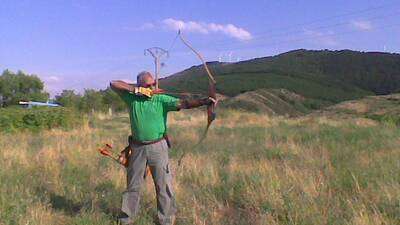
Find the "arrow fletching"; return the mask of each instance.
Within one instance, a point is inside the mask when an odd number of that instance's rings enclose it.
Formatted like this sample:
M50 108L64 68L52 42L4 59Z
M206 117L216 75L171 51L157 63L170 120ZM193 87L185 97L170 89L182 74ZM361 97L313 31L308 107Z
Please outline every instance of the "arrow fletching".
M105 149L98 149L99 153L105 156L109 156L112 157L112 153L109 151Z

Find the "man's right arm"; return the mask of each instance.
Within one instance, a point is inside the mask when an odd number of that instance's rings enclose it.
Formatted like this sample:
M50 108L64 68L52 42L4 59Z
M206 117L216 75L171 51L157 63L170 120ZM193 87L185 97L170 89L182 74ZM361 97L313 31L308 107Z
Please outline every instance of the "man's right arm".
M123 81L117 80L113 81L111 81L110 84L111 89L120 94L124 93L125 92L133 92L134 90L134 86Z
M136 87L132 84L127 83L123 81L117 80L115 81L111 81L110 84L111 89L118 93L120 95L124 94L125 93L131 93L140 96L145 96L150 97L154 94L153 93L152 89L148 88L140 87Z

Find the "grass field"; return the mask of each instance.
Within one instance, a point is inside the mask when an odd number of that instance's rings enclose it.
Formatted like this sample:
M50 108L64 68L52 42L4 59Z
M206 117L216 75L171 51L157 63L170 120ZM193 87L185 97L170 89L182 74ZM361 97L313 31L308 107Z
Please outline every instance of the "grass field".
M178 206L177 224L197 225L216 224L357 224L361 225L376 224L400 224L400 129L392 124L382 124L366 119L335 120L322 117L289 119L229 111L224 111L208 133L208 137L200 147L193 149L206 123L203 115L196 112L171 114L169 132L173 140L173 148L171 152L175 189ZM113 118L98 116L83 128L70 131L53 130L36 133L1 134L0 139L0 224L42 225L65 224L114 224L120 205L121 194L125 186L125 172L123 168L98 154L95 150L104 143L111 142L118 150L126 144L129 128L127 115L121 115ZM142 210L136 224L152 224L156 214L155 194L151 179L147 179L143 189ZM181 166L177 166L177 160L184 150L188 152Z

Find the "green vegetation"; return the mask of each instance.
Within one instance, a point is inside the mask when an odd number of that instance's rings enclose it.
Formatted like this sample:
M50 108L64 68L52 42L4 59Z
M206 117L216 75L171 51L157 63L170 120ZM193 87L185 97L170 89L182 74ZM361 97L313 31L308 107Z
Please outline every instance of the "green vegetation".
M246 92L262 89L284 89L304 97L304 102L296 103L302 113L325 107L342 101L356 99L371 95L377 95L393 93L400 90L400 55L384 53L366 53L347 50L337 51L318 51L296 50L275 56L253 59L236 63L224 63L212 62L208 63L217 81L217 92L223 95L231 97L237 96ZM56 98L56 102L66 107L73 108L82 112L107 111L111 109L118 112L125 111L125 105L115 92L109 89L99 91L88 89L82 94L78 94L71 90L63 90ZM15 74L7 70L0 77L0 105L6 106L15 104L20 100L46 100L47 93L43 92L43 83L35 76L29 76L19 72ZM160 80L160 87L173 92L207 93L208 79L202 66L193 66L193 67ZM236 101L239 105L232 108L255 108L251 105L242 107L250 102Z
M377 115L371 114L373 115L367 115L366 118L372 119L380 122L383 123L393 124L397 126L400 126L400 115Z
M345 224L365 225L380 224L400 224L400 163L399 141L400 137L400 94L361 98L367 95L389 93L400 90L399 72L399 55L345 51L312 51L298 50L273 57L261 58L233 64L210 63L218 82L218 92L233 97L221 103L217 119L212 126L205 141L199 146L194 148L204 129L207 118L197 110L173 113L169 119L169 133L172 138L171 163L174 173L174 185L178 204L177 225L224 224L250 225L277 224ZM126 107L116 94L109 89L98 91L87 89L82 95L66 89L55 99L65 107L21 109L13 106L20 100L47 101L48 94L43 91L43 83L36 76L6 71L0 77L0 124L0 225L32 224L37 225L69 224L80 225L114 224L119 211L121 195L125 188L125 169L98 154L96 149L105 143L112 143L116 152L126 145L129 128L128 115L122 114L111 116L93 112L103 112L111 108L115 111L123 111ZM208 82L202 67L194 67L161 81L161 86L173 91L204 92ZM152 224L156 215L153 183L147 178L137 224ZM269 115L299 116L316 109L349 99L358 99L331 106L302 117L293 118L273 117ZM176 162L184 151L188 153L179 168ZM246 113L230 109L242 109L261 113ZM89 113L90 123L81 115Z
M55 128L64 129L71 129L83 125L84 121L83 115L72 110L64 108L42 108L34 107L30 109L26 109L14 107L9 107L7 108L0 109L0 133L4 133L22 131L26 130L31 131L37 131L45 129L51 129Z
M79 111L88 113L89 112L105 112L110 109L114 112L126 111L126 105L118 95L113 91L109 88L99 91L91 89L86 89L83 95L77 94L72 90L63 90L62 93L56 96L56 102L60 104L65 107L72 108Z
M400 137L400 129L389 124L359 124L356 120L330 119L319 117L295 119L281 119L255 114L224 111L209 132L208 137L198 149L192 149L205 126L205 118L200 116L197 111L175 113L171 115L169 131L173 140L173 148L171 152L171 166L174 171L175 192L179 208L177 223L181 225L206 224L260 225L265 224L349 224L362 225L385 224L400 224L400 175L398 141ZM68 131L47 131L34 134L25 133L0 135L0 209L0 224L30 224L45 225L62 224L88 225L113 224L119 209L121 195L125 187L125 171L119 165L97 154L96 149L105 142L113 143L116 152L125 145L129 128L127 115L111 118L96 118L93 127ZM141 211L136 224L152 224L156 215L153 183L148 178L143 191ZM177 160L184 151L188 152L181 167L176 166Z
M400 126L400 94L394 94L390 95L372 96L357 100L347 101L329 107L323 110L314 112L308 116L310 117L317 116L317 117L322 115L330 117L352 118L357 117L362 117L386 124L391 124L396 126Z
M0 76L0 107L14 105L18 104L19 101L24 101L28 100L35 101L45 101L49 98L49 94L43 91L44 85L42 81L35 75L30 75L26 74L21 71L14 73L6 69Z
M278 89L283 88L312 100L311 107L320 107L346 100L355 99L374 94L389 94L400 90L400 55L383 53L366 53L347 50L339 51L317 51L297 50L275 56L248 60L236 63L226 63L210 62L209 65L215 76L218 83L217 87L219 93L230 96L235 96L243 92L252 91L263 88L272 89ZM207 79L202 66L196 66L161 80L161 87L173 91L206 92L207 84Z
M261 113L265 113L269 115L275 115L298 116L305 114L310 112L310 108L309 103L305 98L287 90L283 89L260 89L255 91L250 91L222 101L219 106L224 108L237 109L245 111Z
M37 101L46 102L49 98L49 94L43 90L44 86L43 82L35 75L29 75L20 71L16 73L14 73L6 69L0 76L0 108L8 107L18 105L19 101ZM115 92L108 88L107 89L98 91L91 89L86 89L83 94L78 94L73 90L63 90L59 95L55 96L55 102L60 104L64 107L73 109L74 110L86 113L91 112L106 112L110 109L114 112L126 111L125 104Z

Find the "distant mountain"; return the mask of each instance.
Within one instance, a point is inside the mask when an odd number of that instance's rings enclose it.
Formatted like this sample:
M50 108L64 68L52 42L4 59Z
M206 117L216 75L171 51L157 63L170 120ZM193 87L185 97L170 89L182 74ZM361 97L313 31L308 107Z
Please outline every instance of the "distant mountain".
M326 50L314 51L301 49L274 56L254 59L233 63L208 62L208 64L217 81L217 89L218 93L232 97L248 91L252 91L260 89L285 89L311 100L310 108L318 108L347 100L356 99L371 95L389 94L400 91L400 54L395 54L372 52L360 52L347 50L333 51ZM207 78L203 66L199 65L190 68L160 80L160 86L171 91L198 92L206 93L207 89Z

